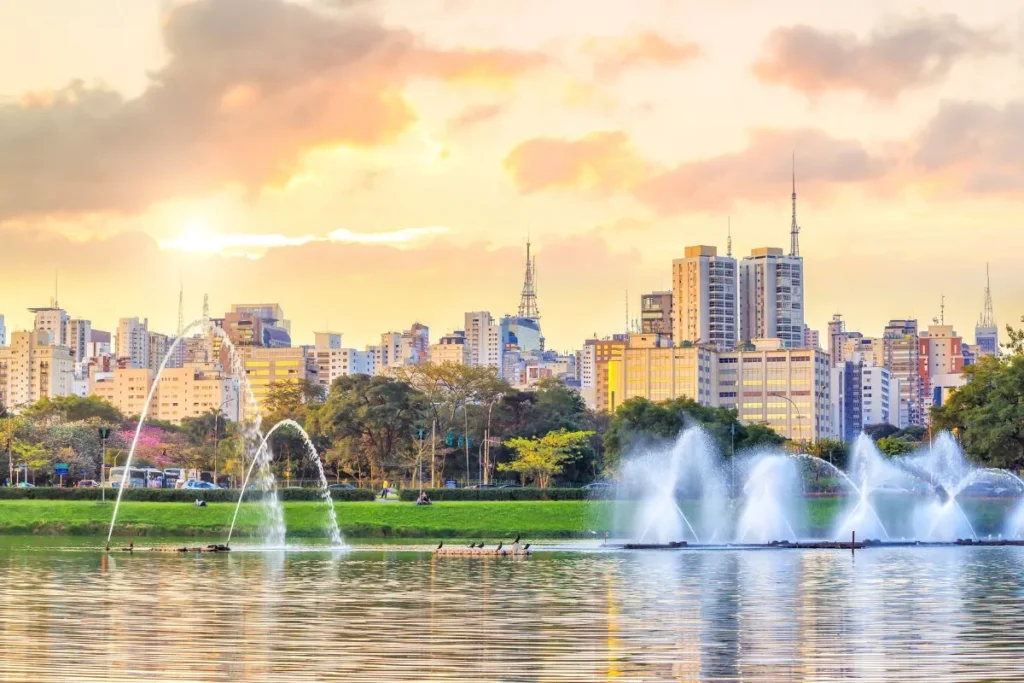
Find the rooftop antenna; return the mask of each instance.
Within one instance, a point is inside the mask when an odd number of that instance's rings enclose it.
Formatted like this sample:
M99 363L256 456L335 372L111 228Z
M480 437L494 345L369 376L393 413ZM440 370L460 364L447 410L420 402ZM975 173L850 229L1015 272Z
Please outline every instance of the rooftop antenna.
M799 227L797 221L797 197L795 183L795 150L792 157L792 211L791 234L791 240L790 257L799 257L799 242L798 238L799 232Z
M732 258L732 249L731 226L731 214L728 218L727 237L727 256Z
M526 245L527 249L526 254L526 269L518 314L519 318L525 318L534 320L538 320L540 317L537 301L534 276L535 260L531 259L530 252L531 244L528 237Z
M944 301L945 298L943 293L941 296L940 311L940 324L944 326L944 310L945 306Z
M208 294L204 294L203 307L202 313L204 321L209 319L209 311Z
M59 281L58 272L59 271L55 270L55 288L52 307L55 308L59 308L58 298L59 292Z
M179 300L178 317L178 322L177 337L182 337L184 330L184 317L183 294L183 278L180 274Z

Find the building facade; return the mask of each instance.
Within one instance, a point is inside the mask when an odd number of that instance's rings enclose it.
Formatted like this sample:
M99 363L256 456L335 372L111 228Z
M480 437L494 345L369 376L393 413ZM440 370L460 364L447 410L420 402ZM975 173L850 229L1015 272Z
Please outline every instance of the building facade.
M92 334L91 321L82 319L72 319L68 321L67 328L68 332L66 336L69 348L71 349L72 358L74 363L80 363L89 359L89 346L92 341Z
M889 369L892 378L899 382L899 424L893 425L902 428L912 425L924 426L926 424L923 399L924 389L920 369L920 348L917 321L913 319L891 319L883 332L883 365Z
M646 333L662 334L671 337L673 333L673 291L659 291L641 295L641 332Z
M142 368L151 369L149 343L148 318L140 321L138 317L120 318L116 338L116 355L119 361L133 368Z
M501 338L501 325L486 311L465 312L465 333L470 347L470 365L492 367L500 372L502 367L502 356L503 346Z
M34 314L34 323L33 330L37 332L45 332L49 334L49 343L55 345L70 346L68 337L70 318L66 311L55 305L49 307L33 308L28 309Z
M44 330L13 332L10 345L0 348L0 403L13 410L44 398L72 395L74 372L70 349L66 346L52 344L52 332Z
M453 363L463 365L470 365L472 356L470 343L463 331L456 331L442 337L430 347L429 356L432 363Z
M7 345L6 336L7 338L6 328L4 319L4 315L0 315L0 347Z
M318 383L317 361L315 357L310 357L305 347L273 348L252 347L240 350L243 358L246 376L253 393L254 398L261 411L266 411L266 400L270 387L277 382L297 382L305 380ZM244 405L242 414L244 418Z
M782 249L765 247L752 250L750 256L744 257L740 265L739 287L741 304L740 313L740 340L747 341L756 339L779 338L785 348L802 348L804 344L804 295L803 262L801 257L784 255Z
M672 338L677 345L685 341L697 344L712 344L719 349L730 349L736 346L738 331L737 265L734 258L727 256L718 256L716 247L700 245L685 248L685 258L673 260L673 291L670 305L673 319Z
M888 369L874 363L874 359L855 356L832 367L831 391L832 395L832 415L833 435L847 442L853 442L866 426L877 424L895 424L899 418L898 387L894 383Z

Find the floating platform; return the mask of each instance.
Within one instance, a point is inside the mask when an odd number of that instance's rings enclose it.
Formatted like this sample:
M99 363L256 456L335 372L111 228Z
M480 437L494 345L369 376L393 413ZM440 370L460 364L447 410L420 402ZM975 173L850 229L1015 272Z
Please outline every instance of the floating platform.
M987 540L959 539L947 542L907 541L885 541L877 539L867 539L860 541L774 541L767 543L745 543L711 544L690 543L685 541L673 542L666 544L628 543L620 545L604 545L609 549L634 550L678 550L682 549L701 550L760 550L789 549L806 550L810 549L857 550L871 548L904 547L1009 546L1024 547L1024 540L997 539Z
M433 554L439 557L489 557L522 558L528 557L532 555L532 550L525 548L521 548L517 551L511 548L475 548L459 547L443 547L434 551Z
M164 552L187 553L221 553L231 551L229 546L221 544L213 544L204 546L184 547L136 547L132 546L117 548L108 548L107 552L122 552L126 553L145 552Z

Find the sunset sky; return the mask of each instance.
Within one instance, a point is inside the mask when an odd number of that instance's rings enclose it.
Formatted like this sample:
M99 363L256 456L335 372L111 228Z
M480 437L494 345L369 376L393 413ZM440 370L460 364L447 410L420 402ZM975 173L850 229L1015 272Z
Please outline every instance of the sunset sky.
M0 3L0 308L10 330L30 327L29 306L48 304L59 272L59 301L71 314L112 330L119 316L149 316L151 329L171 333L176 328L179 282L183 278L187 318L198 317L204 292L217 314L234 302L278 301L292 321L295 342L310 343L314 329L341 331L348 347L378 342L380 333L422 321L435 337L461 326L463 311L515 312L528 235L537 255L539 305L549 346L563 351L626 328L625 294L635 317L641 292L669 287L672 261L690 244L725 245L729 217L737 257L759 246L789 246L791 154L795 152L808 324L823 331L832 313L842 312L851 328L878 335L889 317L937 317L944 293L946 319L972 341L989 261L999 325L1024 315L1024 12L1018 0L953 1L677 0L34 0Z

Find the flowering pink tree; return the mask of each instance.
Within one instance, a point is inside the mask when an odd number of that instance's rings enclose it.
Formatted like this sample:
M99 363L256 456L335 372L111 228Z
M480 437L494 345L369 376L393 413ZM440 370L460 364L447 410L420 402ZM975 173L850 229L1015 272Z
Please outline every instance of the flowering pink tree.
M184 440L181 434L172 433L158 427L147 425L143 425L136 448L134 466L145 463L149 464L160 469L164 469L178 464ZM121 430L117 435L124 444L125 451L130 449L135 433L134 429Z

